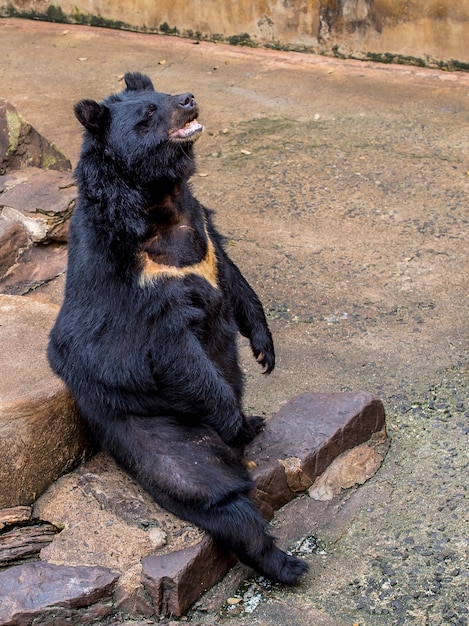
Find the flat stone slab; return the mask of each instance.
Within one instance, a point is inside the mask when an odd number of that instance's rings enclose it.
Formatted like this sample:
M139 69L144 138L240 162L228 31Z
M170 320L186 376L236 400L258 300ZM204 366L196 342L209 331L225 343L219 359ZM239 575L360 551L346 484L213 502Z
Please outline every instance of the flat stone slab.
M270 519L276 510L291 500L295 494L306 491L338 455L369 440L373 434L385 429L385 414L383 405L380 400L365 392L333 393L304 393L292 399L268 421L264 430L246 449L245 457L253 468L251 472L256 484L254 499L266 518Z
M32 623L43 624L58 624L65 626L77 624L86 625L94 623L112 612L112 592L119 575L105 568L80 566L81 567L59 566L43 562L36 562L15 566L0 572L0 626L28 626Z
M46 354L48 335L58 312L58 307L19 296L0 295L0 508L4 508L30 504L59 476L73 468L82 457L87 446L87 436L73 400L61 381L54 375L48 364Z

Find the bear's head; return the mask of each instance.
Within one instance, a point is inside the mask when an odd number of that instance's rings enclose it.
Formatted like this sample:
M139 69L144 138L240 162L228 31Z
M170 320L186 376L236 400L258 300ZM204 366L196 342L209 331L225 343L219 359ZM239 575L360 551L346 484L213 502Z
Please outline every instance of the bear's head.
M142 74L137 72L124 74L126 89L120 93L110 96L100 103L88 99L78 102L74 108L76 117L86 130L83 155L91 153L111 164L116 170L116 174L120 175L130 182L139 184L150 183L159 179L174 180L186 178L194 172L192 145L203 131L203 127L197 120L199 110L193 95L188 93L173 96L156 92L150 78Z

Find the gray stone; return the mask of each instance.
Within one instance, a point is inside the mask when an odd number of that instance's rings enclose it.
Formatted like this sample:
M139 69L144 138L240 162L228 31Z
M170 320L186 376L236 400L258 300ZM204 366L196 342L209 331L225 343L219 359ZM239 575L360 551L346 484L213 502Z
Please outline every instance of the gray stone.
M103 567L84 567L59 566L43 562L36 562L15 566L0 572L0 625L5 626L20 626L60 624L62 626L77 624L85 626L112 612L112 592L118 575Z
M239 604L239 618L236 611L230 611L230 619L227 623L231 626L251 626L255 624L259 626L271 626L276 625L299 626L305 624L309 626L355 626L350 621L337 616L331 617L323 610L301 606L296 606L292 603L283 603L275 599L275 595L271 598L269 603L265 603L265 597L260 589L253 587L249 588L246 594L246 601ZM255 608L255 618L253 618L253 612L245 609L249 606L250 600Z
M71 166L70 162L57 147L48 141L33 128L30 124L25 121L12 104L0 98L0 175L8 171L25 167L39 167L43 169L70 170Z
M17 296L0 295L0 414L0 508L31 504L57 477L71 469L82 459L88 444L86 433L73 400L61 381L50 370L46 355L48 333L57 315L58 307Z

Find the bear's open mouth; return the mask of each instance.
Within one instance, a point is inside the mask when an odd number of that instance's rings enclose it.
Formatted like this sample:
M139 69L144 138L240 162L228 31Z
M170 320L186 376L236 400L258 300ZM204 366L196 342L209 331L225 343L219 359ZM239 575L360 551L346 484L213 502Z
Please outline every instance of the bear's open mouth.
M204 128L195 118L187 122L181 127L176 129L169 132L169 138L172 140L194 140L203 132Z

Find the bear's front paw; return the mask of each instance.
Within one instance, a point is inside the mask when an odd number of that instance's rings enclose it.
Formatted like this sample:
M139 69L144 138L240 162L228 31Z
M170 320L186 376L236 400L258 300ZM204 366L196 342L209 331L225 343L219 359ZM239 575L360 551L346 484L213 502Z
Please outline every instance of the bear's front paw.
M273 342L270 334L261 338L255 337L252 338L251 343L253 353L258 363L262 365L264 374L269 374L275 368L275 354Z
M274 369L275 363L275 357L273 353L266 353L262 350L256 357L257 362L261 364L264 368L262 374L268 374Z

